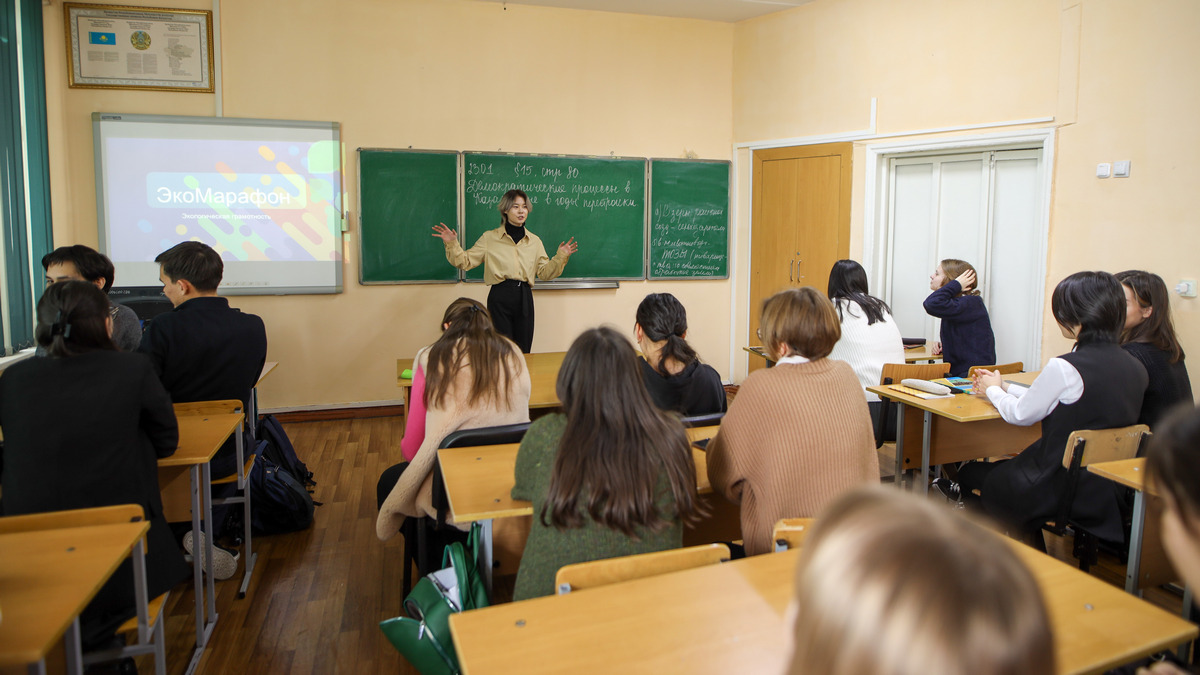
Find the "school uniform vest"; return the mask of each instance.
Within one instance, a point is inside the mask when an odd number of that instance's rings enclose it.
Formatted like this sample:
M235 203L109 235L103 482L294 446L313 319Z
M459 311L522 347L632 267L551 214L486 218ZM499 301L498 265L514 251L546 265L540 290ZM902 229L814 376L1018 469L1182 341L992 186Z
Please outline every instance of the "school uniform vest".
M1041 423L1042 437L1014 459L1000 465L989 474L982 491L984 505L993 516L1026 529L1035 529L1044 521L1055 517L1059 498L1065 488L1067 470L1061 466L1068 436L1075 430L1117 428L1137 423L1148 376L1139 362L1115 344L1080 345L1074 352L1060 357L1078 370L1084 384L1084 392L1079 400L1071 404L1060 403ZM1099 537L1111 541L1121 542L1124 538L1118 486L1113 482L1086 472L1080 474L1071 514L1072 519Z

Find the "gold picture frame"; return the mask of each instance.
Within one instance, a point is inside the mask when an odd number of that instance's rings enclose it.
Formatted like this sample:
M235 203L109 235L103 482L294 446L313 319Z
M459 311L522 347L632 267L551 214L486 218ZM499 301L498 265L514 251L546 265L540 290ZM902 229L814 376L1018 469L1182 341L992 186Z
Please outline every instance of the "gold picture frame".
M69 86L73 88L129 89L210 93L214 92L213 75L213 32L212 11L75 3L64 3L64 19L67 49Z

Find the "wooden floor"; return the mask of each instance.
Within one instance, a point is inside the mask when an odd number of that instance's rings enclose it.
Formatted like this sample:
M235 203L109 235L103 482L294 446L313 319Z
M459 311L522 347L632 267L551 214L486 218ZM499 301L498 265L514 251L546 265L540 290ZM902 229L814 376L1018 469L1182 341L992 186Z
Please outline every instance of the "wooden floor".
M400 460L401 417L376 418L290 423L284 425L298 453L318 480L314 498L324 504L316 508L314 526L307 531L254 539L259 560L246 599L235 598L241 575L217 584L219 622L196 672L202 675L225 673L320 674L343 673L416 675L416 671L387 643L377 625L380 621L400 614L403 546L400 536L384 544L375 537L376 482L383 469ZM166 622L168 673L184 673L194 646L193 594L190 580L171 593ZM1093 574L1121 587L1124 571L1119 561L1103 559ZM1150 601L1178 613L1181 601L1169 593L1158 591L1147 594ZM1071 563L1069 542L1049 541L1051 553ZM154 673L150 657L138 658L139 673ZM880 465L891 466L891 456L886 447Z
M386 640L377 626L380 621L400 614L403 546L400 536L384 544L375 537L376 482L382 470L400 460L399 443L403 430L400 416L284 424L290 438L316 479L315 500L324 503L316 508L314 526L303 532L254 538L259 558L246 598L239 600L236 595L242 574L217 584L217 608L219 619L196 673L212 675L220 673L358 673L417 674ZM193 591L190 581L173 591L167 610L167 666L170 674L184 673L195 644ZM151 658L138 658L139 673L154 673Z

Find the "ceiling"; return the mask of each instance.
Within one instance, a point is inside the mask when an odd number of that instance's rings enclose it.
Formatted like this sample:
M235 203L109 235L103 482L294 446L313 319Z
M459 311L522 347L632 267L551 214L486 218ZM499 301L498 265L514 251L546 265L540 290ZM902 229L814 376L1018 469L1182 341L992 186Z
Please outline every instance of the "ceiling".
M505 0L476 0L483 2L492 2L497 4L534 5L572 9L593 10L656 16L699 19L732 23L780 11L805 4L812 0L520 0L509 2Z

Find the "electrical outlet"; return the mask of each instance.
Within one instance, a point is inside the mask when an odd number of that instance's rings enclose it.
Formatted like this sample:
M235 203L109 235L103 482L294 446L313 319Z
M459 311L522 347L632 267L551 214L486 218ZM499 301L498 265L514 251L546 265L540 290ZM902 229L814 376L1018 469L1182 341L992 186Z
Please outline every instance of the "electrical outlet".
M1117 178L1122 178L1129 177L1130 173L1130 167L1131 163L1130 160L1122 160L1114 163L1113 168L1113 176Z
M1175 290L1180 297L1189 298L1193 298L1197 297L1197 282L1194 280L1182 280L1175 286Z

